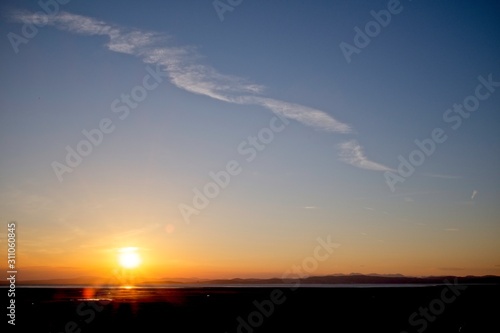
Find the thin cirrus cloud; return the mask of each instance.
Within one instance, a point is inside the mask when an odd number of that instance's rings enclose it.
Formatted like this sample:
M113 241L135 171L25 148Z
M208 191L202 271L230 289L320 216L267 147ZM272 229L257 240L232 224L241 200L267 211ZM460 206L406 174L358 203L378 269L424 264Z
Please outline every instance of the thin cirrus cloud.
M275 99L260 97L254 95L263 93L264 87L235 76L221 74L213 68L196 62L199 56L193 47L186 46L182 47L164 46L170 38L163 34L133 30L111 25L99 20L66 12L62 12L57 15L51 16L40 13L16 13L13 17L16 21L37 24L43 23L64 30L79 34L90 35L106 36L110 39L106 45L109 50L132 55L139 57L143 62L162 66L168 74L171 82L178 87L187 91L230 103L259 105L280 116L295 120L308 126L330 132L347 133L351 132L351 126L336 120L326 112L308 107Z
M282 101L270 98L266 98L258 96L241 96L232 101L239 104L255 104L260 105L270 110L277 115L295 120L309 126L333 132L337 132L345 134L352 132L352 128L348 125L340 122L331 117L324 112L308 107L292 103Z
M473 190L471 197L471 200L474 200L478 193L478 191L477 190Z
M342 143L338 145L340 158L341 161L359 168L375 171L396 171L386 166L369 160L365 154L363 149L356 140L351 140Z
M59 29L82 35L106 36L110 39L105 45L110 51L132 55L141 59L144 63L162 66L168 75L171 82L178 87L187 91L225 102L243 105L257 105L267 109L279 116L291 119L316 129L343 134L353 133L352 127L335 119L326 112L309 107L272 98L259 96L264 92L264 86L252 83L240 77L222 74L210 66L202 65L196 61L200 57L193 46L165 46L171 38L167 35L153 32L146 32L135 29L129 29L109 24L97 19L64 12L51 16L40 13L27 13L18 12L13 15L13 19L19 22L53 26ZM338 144L340 160L358 168L376 171L395 171L388 167L370 160L365 156L363 148L354 140Z

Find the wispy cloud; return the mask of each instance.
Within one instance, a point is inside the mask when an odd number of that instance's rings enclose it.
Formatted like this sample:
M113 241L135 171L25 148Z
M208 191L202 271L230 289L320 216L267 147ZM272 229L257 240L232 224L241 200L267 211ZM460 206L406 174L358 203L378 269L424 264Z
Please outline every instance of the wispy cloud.
M250 82L246 79L235 76L222 74L213 68L198 62L201 57L194 47L186 46L177 47L169 44L171 40L169 36L153 32L147 32L135 29L128 29L106 23L96 19L64 12L51 16L40 13L34 13L19 12L13 15L15 21L29 23L42 22L60 29L83 35L107 36L109 40L105 46L111 51L128 54L138 57L145 63L159 65L167 72L171 82L178 87L187 91L230 103L259 105L280 116L295 120L303 124L314 128L332 132L347 133L352 131L351 127L335 119L326 112L297 104L259 96L264 90L264 86Z
M478 191L477 190L473 190L471 197L471 200L474 200L478 193Z
M316 206L304 206L303 208L308 210L312 210L317 209L319 208Z
M168 75L170 82L179 88L187 91L229 103L244 105L257 105L269 110L278 116L290 119L319 130L336 133L347 134L355 132L351 126L336 119L324 111L294 103L264 96L265 86L251 82L247 79L231 75L222 74L210 66L200 63L201 56L193 46L178 46L172 37L167 34L126 28L89 17L63 12L51 16L40 13L17 12L11 16L16 21L26 23L43 22L58 29L82 35L106 37L105 47L110 51L127 54L137 57L147 64L159 66ZM355 139L338 144L340 160L358 168L375 171L396 171L384 165L370 160L365 154L361 145ZM454 176L438 175L429 175L433 177L449 178Z
M280 116L295 120L304 124L320 129L333 132L337 132L345 134L352 132L352 128L348 125L338 121L333 118L326 113L322 111L312 108L292 103L282 101L270 98L266 98L257 96L242 96L232 101L234 102L244 104L253 104L260 105L270 110L274 113Z
M344 142L338 145L340 152L340 160L344 162L352 165L359 168L376 171L395 171L388 167L378 163L372 161L367 158L362 148L356 140L349 140L351 141Z
M456 228L447 228L443 230L446 230L444 231L455 232L460 230Z

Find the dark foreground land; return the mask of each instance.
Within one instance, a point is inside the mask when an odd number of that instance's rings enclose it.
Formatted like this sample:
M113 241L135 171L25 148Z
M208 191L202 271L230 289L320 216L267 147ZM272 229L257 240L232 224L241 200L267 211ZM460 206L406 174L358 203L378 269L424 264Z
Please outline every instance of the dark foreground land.
M31 332L226 332L388 332L462 332L500 332L500 286L444 286L402 287L300 288L293 290L288 287L221 287L213 288L97 289L67 288L19 288L16 292L16 331ZM4 322L9 319L3 314Z

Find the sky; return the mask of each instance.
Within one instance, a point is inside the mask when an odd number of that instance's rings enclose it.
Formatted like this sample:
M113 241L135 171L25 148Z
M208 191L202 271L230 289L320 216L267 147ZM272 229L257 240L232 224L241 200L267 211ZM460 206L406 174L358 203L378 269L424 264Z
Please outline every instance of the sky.
M2 252L7 257L7 224L16 221L18 279L24 280L97 276L107 279L127 268L120 265L119 253L131 248L140 258L140 265L127 272L141 278L195 277L200 278L269 277L362 273L420 275L500 275L500 22L498 1L271 1L112 1L8 1L1 3L0 94L0 209Z

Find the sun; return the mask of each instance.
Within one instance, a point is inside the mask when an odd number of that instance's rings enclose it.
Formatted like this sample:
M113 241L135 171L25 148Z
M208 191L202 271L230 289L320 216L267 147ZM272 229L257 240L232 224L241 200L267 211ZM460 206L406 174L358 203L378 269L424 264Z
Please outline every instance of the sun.
M126 248L122 248L119 250L118 261L119 263L123 268L130 269L138 267L141 263L141 258L135 247L124 247Z

